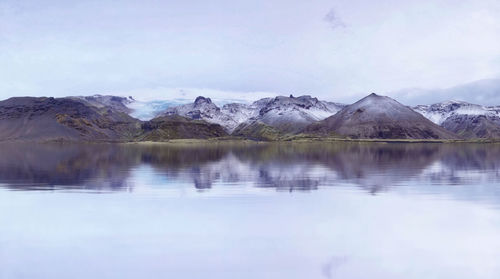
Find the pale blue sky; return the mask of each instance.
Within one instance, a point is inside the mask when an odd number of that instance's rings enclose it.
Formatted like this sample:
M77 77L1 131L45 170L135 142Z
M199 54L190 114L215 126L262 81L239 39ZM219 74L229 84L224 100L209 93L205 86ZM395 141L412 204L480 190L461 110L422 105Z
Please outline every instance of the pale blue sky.
M103 94L132 95L140 99L156 99L175 98L181 89L215 98L253 99L266 95L310 94L327 100L349 102L373 91L410 101L423 103L448 98L440 88L447 88L483 79L500 78L500 2L495 0L466 0L406 1L392 0L370 1L365 0L313 1L282 0L272 1L163 1L157 0L125 1L40 1L0 0L0 98L25 95L52 96ZM412 95L416 88L432 90L433 94Z

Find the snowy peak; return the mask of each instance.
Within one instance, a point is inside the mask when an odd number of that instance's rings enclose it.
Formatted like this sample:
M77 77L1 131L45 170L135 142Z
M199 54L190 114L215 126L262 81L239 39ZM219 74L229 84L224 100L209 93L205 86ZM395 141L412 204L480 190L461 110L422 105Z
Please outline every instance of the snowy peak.
M321 101L308 95L301 96L297 97L293 97L291 94L290 97L280 96L276 97L268 102L263 108L260 112L260 115L264 115L267 113L275 111L282 113L284 112L289 113L295 113L293 112L301 113L308 116L312 119L316 120L320 120L332 115L339 111L345 105L329 102Z
M345 108L339 113L343 113L344 117L351 117L355 116L361 120L366 121L381 119L396 121L409 120L421 118L421 115L391 98L386 96L382 96L372 93L353 104Z
M258 116L248 120L244 125L250 125L253 123L260 122L284 132L296 132L308 125L326 118L338 112L344 105L340 104L321 101L308 95L296 97L290 95L289 97L283 96L278 96L274 98L258 102L262 107L259 111Z
M273 99L269 100L263 109L260 114L265 114L265 113L274 109L285 110L289 109L302 110L321 110L329 113L333 113L337 112L342 105L338 104L324 102L320 101L316 98L306 95L298 97L293 97L293 94L288 97L282 96L278 96Z
M363 99L375 98L380 97L384 97L382 96L381 96L375 93L372 93L370 94L364 98Z
M363 106L370 106L374 104L378 103L378 105L385 104L391 104L397 106L401 106L402 104L391 98L386 96L377 95L376 93L371 93L371 94L361 99L352 105Z
M198 96L195 100L194 102L194 106L197 107L201 106L205 104L212 104L212 100L210 98L206 98L202 96Z

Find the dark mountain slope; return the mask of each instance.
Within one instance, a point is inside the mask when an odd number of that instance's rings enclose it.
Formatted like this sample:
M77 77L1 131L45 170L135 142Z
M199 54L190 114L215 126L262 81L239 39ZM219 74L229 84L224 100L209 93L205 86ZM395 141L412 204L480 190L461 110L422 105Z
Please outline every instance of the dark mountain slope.
M477 138L489 139L500 138L500 117L496 116L488 115L452 115L445 120L441 125L444 128L455 133L464 138L469 139L479 139Z
M321 135L333 134L353 138L406 139L450 139L457 138L456 135L433 123L420 114L388 97L380 96L373 93L357 102L344 108L336 114L321 121L313 124L307 127L303 132Z
M16 97L0 102L0 141L14 140L43 141L58 140L81 141L104 141L127 140L133 138L140 130L140 122L126 114L107 107L98 108L82 101L66 98L54 98Z

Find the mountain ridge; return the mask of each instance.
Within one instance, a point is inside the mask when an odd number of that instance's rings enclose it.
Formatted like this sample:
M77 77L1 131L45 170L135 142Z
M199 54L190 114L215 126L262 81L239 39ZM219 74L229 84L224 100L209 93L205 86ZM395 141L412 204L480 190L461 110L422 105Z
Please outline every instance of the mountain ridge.
M59 140L82 141L139 141L150 140L159 141L184 138L233 138L270 141L293 137L300 134L309 134L313 137L323 137L369 139L500 139L500 106L482 106L460 101L448 101L436 104L408 107L390 98L373 93L353 104L347 105L319 100L309 95L295 97L291 95L260 99L250 104L240 103L227 103L220 107L207 97L199 96L191 103L168 107L151 120L140 120L133 117L133 106L137 101L132 97L120 97L107 95L77 96L62 98L40 97L15 97L0 102L0 140Z

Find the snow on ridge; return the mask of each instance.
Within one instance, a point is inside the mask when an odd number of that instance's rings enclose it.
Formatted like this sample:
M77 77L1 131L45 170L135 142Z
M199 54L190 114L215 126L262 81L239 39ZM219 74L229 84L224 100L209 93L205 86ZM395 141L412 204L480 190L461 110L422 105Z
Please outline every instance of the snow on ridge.
M500 116L500 107L496 106L484 106L470 103L462 101L457 101L451 100L440 103L429 105L421 105L413 107L414 110L420 113L425 117L435 123L439 125L443 124L447 119L453 116L462 115L481 116L479 115L490 116Z
M336 103L322 101L307 95L297 97L289 96L279 96L272 98L263 98L249 104L243 103L227 103L220 107L215 104L210 98L200 97L196 98L195 102L167 108L159 115L179 115L193 119L202 119L208 122L218 124L222 126L230 133L240 125L246 122L256 121L260 120L267 124L273 125L286 121L294 123L308 123L324 119L338 112L344 106Z

